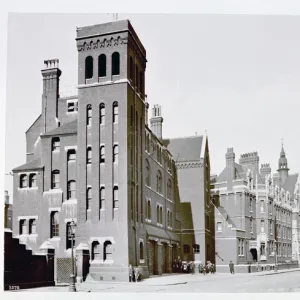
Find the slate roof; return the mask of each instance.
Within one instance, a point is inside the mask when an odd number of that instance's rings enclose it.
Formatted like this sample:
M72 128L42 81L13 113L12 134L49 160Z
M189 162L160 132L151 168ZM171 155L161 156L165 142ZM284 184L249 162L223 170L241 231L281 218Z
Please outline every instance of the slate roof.
M39 158L34 160L33 160L20 166L13 169L13 171L22 171L38 169L43 168L43 166L41 164L41 159Z
M236 163L235 164L235 169L236 179L241 179L246 178L246 174L243 168L240 164ZM226 166L217 178L216 182L220 182L227 181L226 174L227 168Z
M41 135L41 137L53 136L62 135L73 134L77 134L77 119L74 120L55 129L46 133Z
M283 186L283 188L285 191L289 191L291 197L293 197L296 183L298 178L299 174L293 174L289 175L285 182Z
M175 161L179 162L200 161L201 150L203 141L203 136L194 136L192 137L169 139L170 142L167 148L172 154Z

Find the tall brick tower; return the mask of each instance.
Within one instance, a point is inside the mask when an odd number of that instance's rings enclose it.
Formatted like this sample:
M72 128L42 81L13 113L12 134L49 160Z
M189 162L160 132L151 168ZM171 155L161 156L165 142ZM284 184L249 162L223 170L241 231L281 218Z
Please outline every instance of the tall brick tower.
M137 265L137 246L140 238L146 240L146 234L143 228L143 181L142 177L144 148L145 116L145 92L144 83L146 64L146 52L128 19L116 22L77 28L78 68L78 122L77 151L78 155L77 166L77 215L78 231L77 235L81 242L91 245L93 259L91 263L89 275L95 280L113 280L128 279L128 264ZM100 259L94 259L98 254Z

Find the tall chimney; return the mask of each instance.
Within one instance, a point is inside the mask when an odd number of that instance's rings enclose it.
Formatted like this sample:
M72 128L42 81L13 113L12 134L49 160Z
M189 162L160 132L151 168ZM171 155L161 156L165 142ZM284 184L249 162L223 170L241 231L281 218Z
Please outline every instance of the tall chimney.
M157 105L154 105L153 109L152 107L152 117L150 120L151 127L151 131L155 134L157 138L162 139L162 127L163 119L161 113L161 106Z
M58 115L58 109L59 87L59 79L61 75L61 71L59 68L59 59L52 59L50 60L44 60L44 68L41 72L43 77L43 84L42 107L43 133L48 132L58 127L59 126Z
M4 196L5 204L9 204L9 195L7 190L4 191Z
M226 156L226 171L227 187L227 191L231 191L233 187L233 181L235 178L235 154L233 148L228 148L227 151L225 158Z

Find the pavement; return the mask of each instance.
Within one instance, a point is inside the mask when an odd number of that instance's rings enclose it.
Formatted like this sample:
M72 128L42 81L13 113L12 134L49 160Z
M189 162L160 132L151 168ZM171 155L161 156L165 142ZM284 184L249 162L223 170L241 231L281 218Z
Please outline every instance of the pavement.
M121 282L86 282L76 285L77 292L106 292L121 293L125 292L132 293L151 293L155 292L168 293L189 293L193 292L200 293L217 293L222 292L236 293L234 292L248 293L257 292L255 293L288 292L300 292L300 268L295 269L279 270L277 272L269 271L242 274L242 273L233 274L225 273L219 273L203 275L204 274L171 274L159 276L154 276L137 283ZM24 290L19 290L22 292L68 292L68 285L60 286L46 287Z

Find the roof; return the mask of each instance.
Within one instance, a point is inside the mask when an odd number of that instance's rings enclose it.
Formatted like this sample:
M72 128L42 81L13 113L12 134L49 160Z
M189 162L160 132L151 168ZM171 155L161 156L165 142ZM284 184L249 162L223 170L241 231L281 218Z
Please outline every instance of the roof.
M200 161L201 156L201 152L203 140L203 136L194 136L192 137L169 139L170 142L167 148L172 154L176 162Z
M291 197L293 197L295 189L295 185L296 185L299 174L293 174L289 175L284 184L283 187L284 190L289 192Z
M40 120L41 116L41 113L37 118L27 130L26 133L31 129L34 124Z
M72 121L63 125L60 127L56 128L53 130L41 135L41 137L53 136L60 135L77 134L77 119L76 119Z
M243 168L240 164L236 163L235 164L235 172L236 178L234 179L245 179L246 175L246 174ZM227 170L227 166L226 166L217 178L216 181L219 182L227 181L227 173L226 175Z
M13 169L13 172L19 171L23 171L37 169L43 168L43 166L41 164L41 159L39 158L34 160L33 160L20 166Z
M158 228L154 226L148 225L146 225L146 230L148 235L152 237L166 239L164 240L169 240L170 238L169 236L164 229Z

